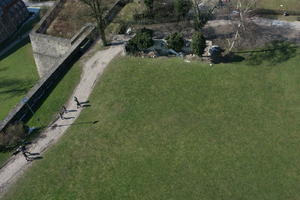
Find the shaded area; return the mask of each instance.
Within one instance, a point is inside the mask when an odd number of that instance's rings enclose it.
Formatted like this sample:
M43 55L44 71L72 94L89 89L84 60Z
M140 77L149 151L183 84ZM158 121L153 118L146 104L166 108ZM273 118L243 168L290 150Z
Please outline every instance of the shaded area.
M295 56L296 56L298 47L296 47L291 43L284 42L280 41L273 41L262 50L258 50L250 52L250 53L248 60L247 58L249 64L254 65L259 65L263 63L265 63L269 65L276 65L284 62ZM245 53L249 53L249 52L242 52Z
M0 61L0 98L1 102L0 117L1 121L13 107L21 100L23 95L27 93L30 89L36 82L39 79L34 61L30 44L23 43L19 43L19 46L12 50L10 54L6 57Z
M15 45L8 51L0 57L0 61L4 59L9 57L9 56L13 54L21 48L28 44L30 41L29 36L27 37L24 39L23 39Z
M26 94L33 85L32 81L25 80L19 79L3 79L1 80L0 81L0 96L3 95L5 95L7 100L7 98L10 98L16 96L20 96Z

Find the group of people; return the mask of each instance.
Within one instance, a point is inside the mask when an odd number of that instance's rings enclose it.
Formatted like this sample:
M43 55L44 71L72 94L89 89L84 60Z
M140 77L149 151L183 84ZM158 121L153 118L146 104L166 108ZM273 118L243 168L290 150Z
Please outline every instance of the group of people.
M26 160L27 161L31 161L35 159L40 158L40 154L38 153L32 153L27 150L27 145L32 144L29 142L24 142L23 144L19 146L15 152L12 154L15 155L19 153L22 153Z
M39 153L32 153L27 150L27 145L32 143L28 142L24 142L23 144L19 146L15 152L12 154L15 155L19 153L23 153L22 154L25 158L27 161L31 161L35 159L41 158ZM85 106L90 106L86 104L90 101L84 102L80 102L76 96L74 96L74 102L76 103L77 109L82 107ZM62 106L62 110L59 113L60 118L63 120L65 119L64 114L73 111L67 110L68 109L64 106Z
M12 154L15 155L21 152L27 161L31 161L35 159L41 158L39 153L32 153L27 150L27 145L32 143L29 142L24 142L23 144L19 146L15 152ZM90 106L86 104L90 101L84 102L80 102L76 96L74 96L74 102L76 103L77 109L82 107L85 106ZM60 118L63 120L65 119L64 114L73 111L67 110L68 109L64 106L62 106L62 110L59 113Z
M59 111L59 115L62 120L66 119L64 118L64 114L68 113L69 112L65 106L62 106L62 109L60 113ZM75 95L74 97L74 102L76 103L77 109L82 107L82 105L83 103L79 101L77 97Z

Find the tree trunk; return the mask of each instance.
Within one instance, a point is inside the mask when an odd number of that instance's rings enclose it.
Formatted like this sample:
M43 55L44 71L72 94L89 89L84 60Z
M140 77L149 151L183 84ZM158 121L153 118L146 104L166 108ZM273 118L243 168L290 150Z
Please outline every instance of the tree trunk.
M105 26L100 22L98 22L98 27L100 35L103 45L103 46L107 46L107 42L105 32L105 27L104 29Z

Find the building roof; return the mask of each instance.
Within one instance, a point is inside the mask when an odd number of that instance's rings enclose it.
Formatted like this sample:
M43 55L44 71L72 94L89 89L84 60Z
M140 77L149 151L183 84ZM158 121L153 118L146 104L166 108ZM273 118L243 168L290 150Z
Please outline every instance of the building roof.
M0 18L2 16L4 12L3 13L3 8L7 7L8 6L12 3L16 1L14 0L0 0Z

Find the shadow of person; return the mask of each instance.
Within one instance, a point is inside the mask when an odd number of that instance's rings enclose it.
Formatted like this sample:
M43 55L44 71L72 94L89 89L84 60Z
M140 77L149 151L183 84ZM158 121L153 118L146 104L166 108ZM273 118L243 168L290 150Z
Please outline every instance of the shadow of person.
M80 104L87 104L91 102L88 100L84 102L80 102Z
M67 112L77 112L77 110L67 110Z
M34 160L39 160L44 158L41 156L37 156L32 158Z
M37 156L41 154L39 153L32 153L28 152L29 155L32 156Z
M39 155L41 154L35 156L29 155L27 158L27 160L30 161L39 160L44 158L41 156Z
M81 106L84 108L91 107L91 105L90 104L86 104Z
M64 117L65 120L74 119L76 117Z

